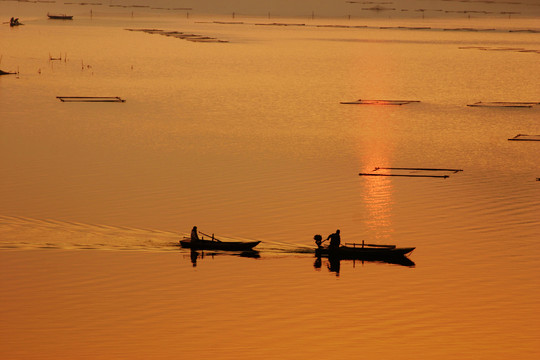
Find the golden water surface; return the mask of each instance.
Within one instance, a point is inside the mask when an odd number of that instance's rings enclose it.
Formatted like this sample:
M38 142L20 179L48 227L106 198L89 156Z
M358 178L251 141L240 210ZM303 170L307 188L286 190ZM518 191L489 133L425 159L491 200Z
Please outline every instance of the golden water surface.
M540 31L537 18L390 18L381 16L371 19L235 18L147 12L145 16L94 10L93 18L78 8L73 21L46 20L46 5L1 2L0 13L7 21L14 10L28 11L24 26L0 28L0 69L19 73L0 77L0 359L203 359L304 359L310 357L334 359L537 359L540 355L540 243L540 192L539 141L507 141L518 134L540 135L540 105L525 108L467 107L479 101L540 102ZM319 267L312 252L314 234L326 236L339 228L344 242L375 242L417 247L410 257L415 266L342 260L338 271L323 259ZM256 258L220 253L202 253L195 259L176 244L193 227L230 239L262 241ZM406 175L446 175L450 177L361 177L379 167L463 169L459 172L405 171ZM224 42L199 42L127 29L160 29L216 38ZM61 102L56 96L118 96L127 101L120 103ZM360 99L420 100L406 105L361 105L339 104ZM305 25L299 26L267 25L276 22Z

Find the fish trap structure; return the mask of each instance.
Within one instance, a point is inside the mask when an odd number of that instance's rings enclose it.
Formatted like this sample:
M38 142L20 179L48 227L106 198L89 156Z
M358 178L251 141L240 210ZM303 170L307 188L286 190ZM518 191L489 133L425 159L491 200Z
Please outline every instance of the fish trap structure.
M157 29L133 29L129 28L124 30L136 32L143 32L149 34L156 34L185 40L193 42L219 43L227 43L230 41L202 35L190 33L186 33L178 31L168 31Z
M358 99L360 100L344 102L340 102L340 104L345 104L364 105L404 105L412 103L418 103L421 101L415 100L366 100Z
M118 96L114 97L95 97L73 96L57 96L58 99L63 102L114 102L118 103L118 102L122 103L126 101L126 100L119 97Z
M510 141L540 141L540 135L532 135L522 134L518 134L512 138L507 139Z
M478 102L473 104L469 104L466 106L473 107L489 107L518 108L530 108L532 107L540 104L540 102Z
M359 176L375 176L398 177L405 177L428 178L448 178L452 174L464 171L461 169L453 169L431 168L420 168L398 167L377 167L370 173L359 173Z

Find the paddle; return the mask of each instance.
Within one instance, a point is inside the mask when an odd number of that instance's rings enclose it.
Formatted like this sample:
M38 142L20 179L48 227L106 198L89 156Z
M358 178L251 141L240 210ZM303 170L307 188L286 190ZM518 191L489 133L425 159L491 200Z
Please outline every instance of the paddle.
M211 235L211 236L200 231L198 232L201 234L212 238L212 241L215 241L222 242L222 241L214 237L214 234Z

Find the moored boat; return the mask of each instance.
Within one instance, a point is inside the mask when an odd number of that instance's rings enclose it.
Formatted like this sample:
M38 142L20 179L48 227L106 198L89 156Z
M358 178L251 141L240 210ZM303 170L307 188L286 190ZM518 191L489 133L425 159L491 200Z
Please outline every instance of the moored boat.
M15 72L7 72L0 70L0 75L3 75L16 74Z
M74 19L73 18L73 15L59 14L51 14L47 13L47 15L49 18L50 19L70 20Z
M212 240L200 239L201 240L192 241L189 237L179 241L182 248L189 248L195 250L212 250L235 251L247 251L251 250L261 242L259 241L248 242L224 241L220 241L216 239Z

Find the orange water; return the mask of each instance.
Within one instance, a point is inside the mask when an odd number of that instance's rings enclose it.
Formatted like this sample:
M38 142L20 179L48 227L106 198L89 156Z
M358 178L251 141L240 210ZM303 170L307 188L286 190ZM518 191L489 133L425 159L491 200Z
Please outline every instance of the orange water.
M472 108L465 105L480 101L539 101L539 52L514 50L540 50L540 34L507 31L538 27L526 19L469 22L451 19L429 20L430 30L383 29L379 27L427 25L409 20L374 20L354 23L368 28L331 28L314 26L333 21L289 20L307 23L303 27L254 26L255 18L236 25L175 18L96 18L57 23L36 17L21 28L0 28L1 69L21 72L0 78L0 261L1 357L9 359L136 358L325 358L432 359L536 359L540 353L539 300L538 286L540 218L539 143L507 141L518 133L540 134L540 108ZM326 235L340 228L345 242L365 241L417 247L411 257L416 267L342 261L339 274L329 271L325 259L318 269L310 250L314 233ZM174 245L193 225L226 238L261 240L259 258L206 254L193 266L190 254ZM448 178L360 177L358 172L370 172L376 167L462 168ZM195 43L169 37L128 31L124 28L155 28L200 34L230 41L226 43ZM61 103L55 96L121 96L126 103ZM402 106L340 105L359 98L421 100ZM457 27L492 28L496 31L443 31ZM61 61L49 61L49 55L67 57Z

